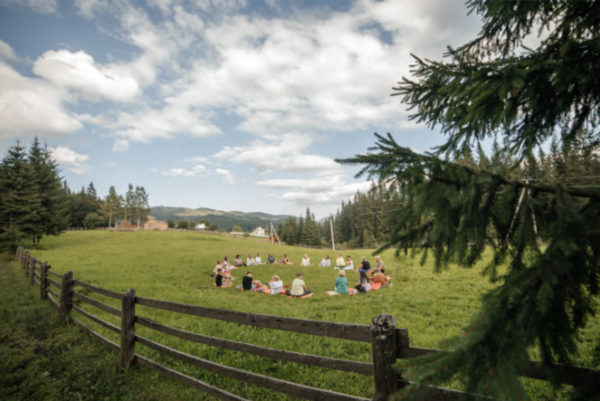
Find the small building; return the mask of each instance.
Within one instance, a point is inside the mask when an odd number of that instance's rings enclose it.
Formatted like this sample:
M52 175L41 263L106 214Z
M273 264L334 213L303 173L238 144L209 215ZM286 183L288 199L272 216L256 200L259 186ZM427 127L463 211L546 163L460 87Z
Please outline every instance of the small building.
M250 233L251 235L262 236L266 236L266 231L265 229L261 227L257 227Z
M206 225L202 223L203 224L198 224L195 226L195 230L205 230L207 229Z
M159 221L153 218L151 218L143 224L143 229L146 230L167 230L168 228L168 223L163 221Z

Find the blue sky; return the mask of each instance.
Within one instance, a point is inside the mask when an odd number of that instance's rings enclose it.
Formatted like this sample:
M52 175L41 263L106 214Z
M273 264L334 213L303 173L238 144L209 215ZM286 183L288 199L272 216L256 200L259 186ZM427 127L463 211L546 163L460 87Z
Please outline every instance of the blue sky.
M0 149L3 153L18 138L27 145L35 134L52 149L71 188L78 189L92 181L103 197L111 184L124 194L129 183L146 187L152 206L210 207L221 210L258 211L276 214L302 214L308 205L320 218L336 210L341 201L370 186L364 179L353 179L356 169L337 165L332 159L363 153L374 143L373 133L391 132L401 144L423 152L444 142L443 135L408 121L406 108L390 90L404 76L410 76L411 53L440 60L448 45L458 46L476 34L481 26L477 16L468 16L463 0L312 1L265 0L0 0Z

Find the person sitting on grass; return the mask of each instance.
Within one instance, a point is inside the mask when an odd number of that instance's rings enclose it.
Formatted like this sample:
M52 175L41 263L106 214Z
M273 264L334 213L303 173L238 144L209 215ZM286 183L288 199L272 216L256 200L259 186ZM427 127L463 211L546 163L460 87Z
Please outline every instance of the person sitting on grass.
M380 272L380 270L376 270L373 272L372 279L372 283L381 283L381 286L387 285L387 279L385 274Z
M275 259L272 253L269 253L267 260L268 265L269 264L273 264L275 263Z
M344 258L343 258L341 253L338 253L338 256L336 262L336 267L338 268L342 268L346 266L345 262Z
M358 272L364 271L368 274L371 269L370 263L367 260L363 255L361 264L358 270Z
M258 252L255 258L255 261L256 265L260 265L262 264L262 260L259 253Z
M312 264L310 264L310 258L306 255L308 254L304 254L304 256L301 262L301 266L312 266Z
M279 276L275 275L274 275L269 283L270 284L271 292L272 295L278 294L282 292L283 292L284 285Z
M217 263L216 267L213 270L211 277L214 277L217 273L217 272L223 268L223 266L222 261L218 260Z
M260 281L256 280L253 280L252 275L253 275L252 271L248 271L246 277L245 275L242 281L242 287L244 291L263 291L265 288Z
M249 254L247 260L246 265L248 266L252 266L256 265L255 259L253 258L251 254Z
M294 265L296 264L295 262L291 263L289 258L287 254L284 254L284 256L282 260L281 259L281 264L284 265Z
M235 259L234 264L236 267L240 267L245 266L243 262L242 261L241 256L238 254Z
M232 286L232 283L230 282L230 278L223 275L223 269L219 268L217 271L215 282L216 283L216 287L228 287Z
M344 270L340 270L338 274L339 276L335 281L335 291L328 291L327 294L330 295L345 295L350 294L350 291L348 287L348 281L346 277L345 278L346 273Z
M351 256L348 255L346 259L346 267L343 268L343 270L354 270L353 260L352 260Z
M295 297L301 297L306 295L311 294L311 291L307 290L305 283L303 280L303 274L301 273L297 273L296 278L292 283L292 289L290 293L290 295L294 296Z
M362 269L359 270L360 275L360 279L358 283L355 287L356 291L359 292L368 292L372 290L371 285L371 283L367 274L368 271L366 271Z
M222 262L222 265L224 269L230 269L231 267L229 260L227 256L225 256Z
M381 256L375 256L376 263L375 268L376 269L385 274L385 265L383 261L380 257Z
M319 266L322 267L331 267L331 262L327 254L323 260L321 261Z

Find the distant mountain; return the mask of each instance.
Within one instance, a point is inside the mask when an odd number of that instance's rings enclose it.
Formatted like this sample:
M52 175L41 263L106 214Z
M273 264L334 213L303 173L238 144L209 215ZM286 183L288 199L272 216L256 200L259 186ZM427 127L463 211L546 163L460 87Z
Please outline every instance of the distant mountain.
M197 222L201 219L205 219L214 224L218 224L219 228L223 228L230 232L235 224L241 227L245 230L252 230L259 226L267 229L270 221L276 226L290 216L286 215L272 215L260 212L246 213L235 211L226 212L208 208L199 208L195 209L179 207L157 206L151 208L150 215L156 219L166 221L171 219L177 223L180 220L193 220Z

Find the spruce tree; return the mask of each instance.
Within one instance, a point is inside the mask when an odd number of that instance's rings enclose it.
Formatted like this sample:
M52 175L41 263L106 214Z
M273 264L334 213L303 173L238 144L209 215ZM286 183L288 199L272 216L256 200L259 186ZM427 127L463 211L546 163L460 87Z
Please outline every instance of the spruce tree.
M10 147L0 166L0 192L2 196L0 204L0 249L7 249L13 254L19 242L28 237L36 235L39 231L40 213L41 207L34 173L26 157L25 149L18 143L14 146Z
M391 135L377 137L376 146L367 154L339 161L343 163L364 165L360 173L397 185L405 198L385 246L395 246L398 251L421 253L425 257L430 249L435 257L435 269L440 270L452 262L470 268L480 260L488 244L492 244L493 258L483 271L499 285L483 297L481 309L460 335L446 342L450 352L433 354L399 363L404 378L414 383L400 390L401 397L418 397L427 384L455 379L463 382L465 390L503 399L527 399L519 374L535 347L539 350L543 367L557 387L560 374L553 369L552 363L573 364L578 352L578 337L595 310L600 283L600 187L596 185L581 187L562 182L528 180L520 165L532 162L536 149L561 129L566 133L557 139L559 148L569 147L582 129L588 130L597 142L600 111L600 1L529 1L469 0L468 8L483 18L483 27L477 38L457 49L449 49L446 63L415 58L413 79L404 78L396 90L413 112L411 118L432 127L439 126L449 140L434 153L418 154L396 142ZM477 145L481 140L495 136L503 139L504 153L500 158L514 163L482 167L476 164ZM538 49L521 52L519 48L524 38L540 25L549 31ZM579 387L570 394L575 400L599 399L600 383L591 381L588 387ZM548 237L549 245L541 250L537 239L540 225ZM554 216L550 221L533 217L545 213ZM497 238L489 238L491 226Z
M41 147L36 136L29 150L29 163L32 169L33 175L37 189L37 195L40 202L39 220L36 226L35 232L33 236L34 243L39 243L43 235L59 235L67 229L69 225L69 204L58 165L53 159L50 151L47 146Z

